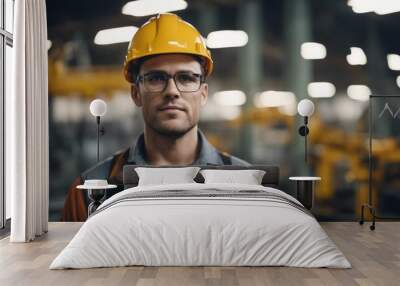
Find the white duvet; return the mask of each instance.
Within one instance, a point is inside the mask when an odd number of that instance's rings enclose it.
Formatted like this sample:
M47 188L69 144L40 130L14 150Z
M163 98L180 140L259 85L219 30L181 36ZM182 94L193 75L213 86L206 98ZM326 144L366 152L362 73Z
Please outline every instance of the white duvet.
M104 202L95 214L86 221L72 240L50 265L50 269L108 267L134 265L157 266L192 266L196 265L233 266L281 266L351 268L350 263L327 235L313 216L307 213L295 199L279 190L262 186L230 184L200 184L195 183L155 186L142 186L124 190ZM175 195L168 197L154 195L176 190ZM191 196L190 192L197 192L203 196ZM252 191L257 192L260 197L252 196ZM217 196L221 193L227 192L227 196Z

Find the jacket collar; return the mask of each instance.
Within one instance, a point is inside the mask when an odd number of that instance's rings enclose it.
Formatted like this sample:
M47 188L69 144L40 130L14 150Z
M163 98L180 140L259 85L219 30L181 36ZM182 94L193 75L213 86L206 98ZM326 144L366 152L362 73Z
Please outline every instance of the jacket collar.
M198 134L198 140L199 138L198 144L200 144L200 149L198 155L196 159L191 165L222 165L223 163L218 151L210 144L203 133L199 129ZM146 152L143 132L137 139L135 145L130 148L128 163L139 165L149 165L146 159Z

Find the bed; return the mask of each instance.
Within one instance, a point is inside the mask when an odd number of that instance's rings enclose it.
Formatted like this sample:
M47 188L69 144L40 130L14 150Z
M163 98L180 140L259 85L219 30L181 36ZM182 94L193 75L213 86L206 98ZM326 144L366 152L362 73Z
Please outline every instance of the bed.
M138 166L128 166L124 167L124 184L126 189L106 200L84 224L72 240L50 265L50 269L109 267L136 265L153 266L276 266L350 268L350 264L343 254L330 239L310 212L298 201L278 188L279 168L270 166L253 166L249 167L227 166L199 166L202 170L211 169L239 170L256 169L265 171L260 185L231 183L206 183L200 172L191 183L139 185Z

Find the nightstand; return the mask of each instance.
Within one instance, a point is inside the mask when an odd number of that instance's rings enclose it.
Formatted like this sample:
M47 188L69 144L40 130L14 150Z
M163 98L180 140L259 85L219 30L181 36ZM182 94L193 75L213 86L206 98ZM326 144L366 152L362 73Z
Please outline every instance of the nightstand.
M109 185L107 181L108 180L96 180L92 179L94 180L85 180L84 185L80 185L75 188L80 189L84 189L88 191L88 197L90 201L90 203L88 207L88 217L93 213L94 213L104 200L106 196L106 193L107 189L112 189L118 187L115 185Z
M302 203L306 208L310 210L312 208L314 200L314 183L321 180L321 177L300 176L296 177L290 177L289 180L296 181L297 183L296 195L296 199Z

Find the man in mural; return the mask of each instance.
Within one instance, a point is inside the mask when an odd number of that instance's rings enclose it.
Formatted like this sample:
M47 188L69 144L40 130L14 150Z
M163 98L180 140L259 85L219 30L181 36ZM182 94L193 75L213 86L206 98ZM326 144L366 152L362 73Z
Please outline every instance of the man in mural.
M208 86L205 80L211 74L213 67L211 56L200 33L190 24L173 14L161 14L147 21L135 34L129 46L124 65L125 78L131 83L131 95L135 104L141 108L144 121L144 132L139 136L135 145L107 159L85 172L75 180L68 193L63 212L63 221L84 221L87 217L87 201L85 192L75 190L76 186L83 183L85 179L96 179L107 178L109 183L119 185L117 192L122 190L122 169L125 164L150 165L158 166L169 165L249 165L245 161L217 150L208 142L204 135L198 128L200 110L206 103L208 95Z

